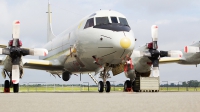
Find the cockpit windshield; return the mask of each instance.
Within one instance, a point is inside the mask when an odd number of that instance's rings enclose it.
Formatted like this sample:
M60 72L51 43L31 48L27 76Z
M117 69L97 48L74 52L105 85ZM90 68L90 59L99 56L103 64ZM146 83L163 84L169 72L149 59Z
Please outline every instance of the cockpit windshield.
M124 18L119 17L120 24L127 26L129 26L127 20Z
M107 30L118 31L125 31L129 32L131 29L129 25L128 24L127 20L125 18L121 17L112 16L108 17L104 16L105 17L95 17L96 23L97 24L92 27L96 29L98 29L96 28L101 29Z
M118 23L117 17L111 17L112 24L113 23Z
M86 29L86 28L94 26L94 20L95 19L91 18L89 19L88 19L85 25L84 29Z
M109 21L108 17L96 17L96 25L108 24L109 22Z

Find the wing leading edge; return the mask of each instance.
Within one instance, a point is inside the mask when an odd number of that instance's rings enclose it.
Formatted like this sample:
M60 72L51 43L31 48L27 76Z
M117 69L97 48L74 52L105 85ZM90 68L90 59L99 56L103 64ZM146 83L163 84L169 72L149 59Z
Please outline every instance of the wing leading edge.
M177 63L183 61L184 61L186 60L181 57L162 57L164 58L160 58L159 63L162 64L173 63Z
M32 69L45 70L62 70L63 68L63 66L55 64L52 64L54 63L48 60L44 60L30 59L23 59L23 65L24 63L23 67L26 68Z

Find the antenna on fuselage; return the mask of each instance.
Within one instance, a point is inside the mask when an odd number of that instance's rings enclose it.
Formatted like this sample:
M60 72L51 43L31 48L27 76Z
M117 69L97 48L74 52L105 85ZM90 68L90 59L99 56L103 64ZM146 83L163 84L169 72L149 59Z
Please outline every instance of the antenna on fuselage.
M51 12L52 14L50 7L50 1L48 0L48 12L45 13L48 13L47 22L47 42L51 41L55 36L52 30L52 21Z

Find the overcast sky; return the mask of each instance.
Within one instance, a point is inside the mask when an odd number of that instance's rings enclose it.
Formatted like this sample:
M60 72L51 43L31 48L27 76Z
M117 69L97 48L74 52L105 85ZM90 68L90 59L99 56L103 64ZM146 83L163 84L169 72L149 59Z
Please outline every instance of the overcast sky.
M159 28L159 38L158 40L159 50L178 50L183 49L184 46L189 45L200 40L200 0L168 0L164 1L158 0L93 0L51 0L52 17L53 31L57 35L77 22L83 17L96 11L102 9L109 9L117 11L123 14L127 17L128 22L132 29L137 40L136 45L137 47L146 43L151 42L151 25L156 24ZM47 22L47 15L46 13L48 0L0 0L0 44L7 44L11 38L12 32L12 24L13 20L20 20L21 24L21 31L20 38L22 41L24 47L41 47L45 44L47 39L46 36L47 28L46 30ZM167 64L165 65L160 65L160 77L161 81L169 81L173 82L191 80L200 80L200 67L183 65L173 64ZM35 82L64 83L59 77L55 78L48 73L44 71L34 70L25 69L25 74L23 78L20 82ZM76 83L89 82L93 83L89 76L85 73L82 77L82 82L79 81L79 77L73 75L68 83ZM115 81L122 82L126 80L124 73L122 73L119 75L111 78L110 81ZM4 79L0 77L0 83L4 83ZM28 58L38 58L29 56Z

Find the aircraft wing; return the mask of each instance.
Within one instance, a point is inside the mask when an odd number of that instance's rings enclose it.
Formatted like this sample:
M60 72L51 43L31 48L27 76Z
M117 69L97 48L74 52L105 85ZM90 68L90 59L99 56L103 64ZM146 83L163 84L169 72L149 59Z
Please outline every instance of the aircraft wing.
M22 59L24 69L25 68L33 69L42 70L48 70L46 71L53 70L51 71L56 70L61 70L62 68L62 66L58 64L52 62L48 60L31 59ZM0 65L3 65L3 63L7 63L6 61L6 57L0 57Z
M6 45L1 45L0 43L0 48L6 48L8 46Z
M32 69L45 70L61 70L62 68L62 66L60 65L55 64L52 62L48 60L44 60L34 59L24 59L22 60L23 62L23 67L26 68Z
M172 63L176 63L181 62L186 60L181 57L162 57L164 58L160 58L159 63L162 64Z

